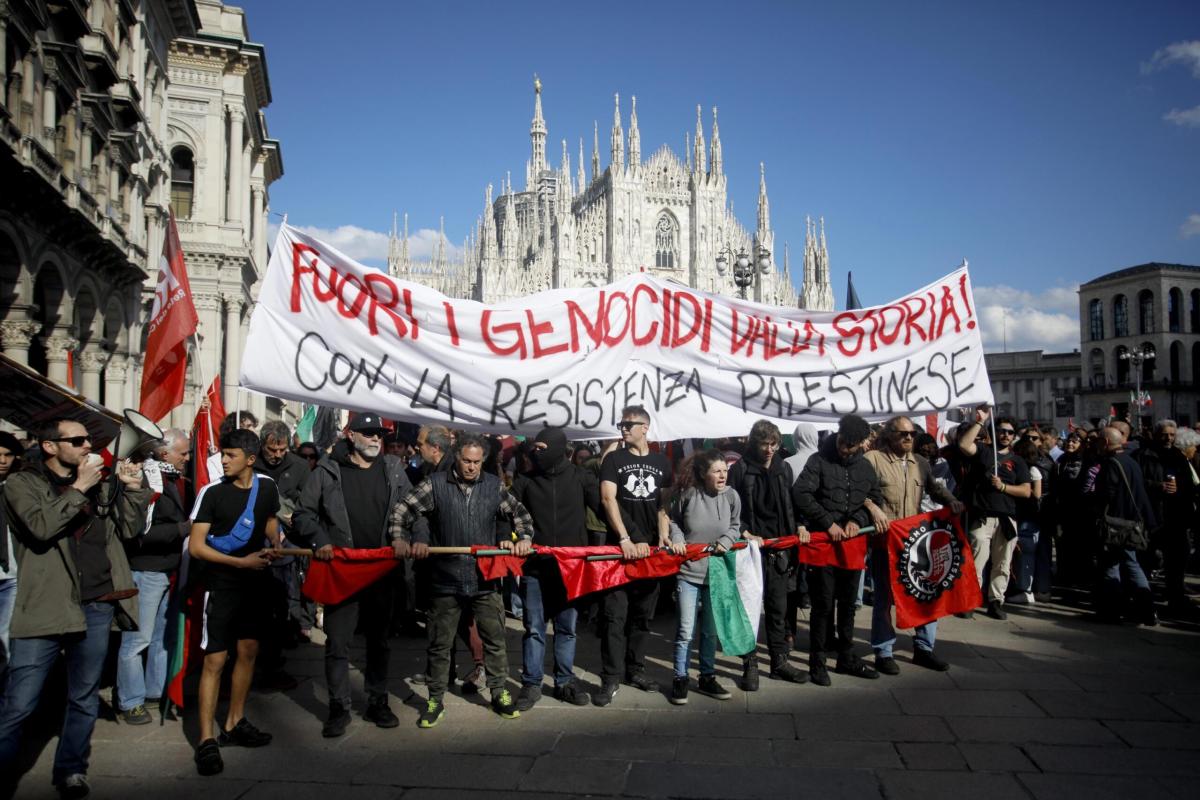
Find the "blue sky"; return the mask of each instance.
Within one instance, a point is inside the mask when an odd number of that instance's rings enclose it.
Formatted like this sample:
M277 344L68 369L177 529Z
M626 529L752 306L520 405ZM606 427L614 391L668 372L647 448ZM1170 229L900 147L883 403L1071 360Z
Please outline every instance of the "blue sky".
M628 129L629 95L636 95L644 157L666 143L679 153L702 103L708 138L711 106L718 106L730 197L743 224L753 228L759 161L765 162L778 257L785 240L801 252L806 214L825 217L837 300L843 302L847 270L866 305L890 300L970 261L987 345L1000 349L1002 317L1007 309L1008 346L1067 350L1078 345L1077 285L1105 272L1148 261L1200 264L1200 8L1193 2L1018 2L986 5L956 2L694 2L553 4L524 2L270 2L244 1L251 38L265 44L274 102L266 111L271 134L282 141L285 177L270 188L271 207L295 224L320 230L360 258L379 257L393 209L408 213L415 252L427 246L443 214L449 240L461 243L482 211L484 186L511 171L515 188L523 188L534 72L541 76L552 164L568 139L574 171L580 135L590 156L592 120L600 121L601 165L607 164L614 91L622 95L623 125Z

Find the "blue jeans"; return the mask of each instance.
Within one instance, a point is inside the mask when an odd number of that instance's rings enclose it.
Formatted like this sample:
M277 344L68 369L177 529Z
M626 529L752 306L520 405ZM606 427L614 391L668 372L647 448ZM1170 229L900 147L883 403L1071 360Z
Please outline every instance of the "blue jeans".
M693 583L679 576L677 580L678 608L678 623L674 654L674 669L676 677L686 677L688 673L689 652L698 614L700 618L700 640L698 650L700 676L710 676L715 674L715 657L717 646L717 634L709 596L708 585Z
M1019 567L1015 582L1017 590L1026 593L1032 592L1039 538L1039 529L1037 521L1018 521L1018 541L1020 549Z
M889 562L886 552L881 549L874 549L870 554L869 564L874 588L871 631L871 644L878 658L893 657L893 650L897 637L892 621L893 598L891 578L889 572ZM936 639L937 620L916 627L913 634L914 648L929 652L933 651Z
M546 648L546 621L540 582L536 577L522 576L519 585L519 596L523 602L523 619L524 623L522 685L541 687L544 675L544 660ZM576 648L576 625L578 613L574 607L567 607L553 617L554 631L554 683L556 688L562 687L574 680L573 665Z
M65 653L67 665L67 707L53 766L53 782L58 783L71 774L87 774L90 742L98 713L101 675L108 649L109 633L114 614L113 605L106 603L87 603L82 606L87 624L86 632L38 638L13 638L7 685L0 711L0 774L12 774L19 751L22 723L35 711L45 680L61 653Z
M17 581L16 577L0 580L0 688L4 687L2 679L5 671L5 667L9 658L9 648L10 642L9 631L16 599Z
M1098 559L1100 571L1102 588L1107 592L1114 595L1120 595L1122 580L1132 583L1136 589L1149 591L1150 586L1134 550L1105 547L1100 550Z
M145 703L148 693L155 698L161 697L167 682L168 653L163 641L167 620L169 576L166 572L135 571L131 574L139 592L139 629L122 633L117 663L116 686L120 711L127 711ZM144 669L141 656L142 651L147 651Z

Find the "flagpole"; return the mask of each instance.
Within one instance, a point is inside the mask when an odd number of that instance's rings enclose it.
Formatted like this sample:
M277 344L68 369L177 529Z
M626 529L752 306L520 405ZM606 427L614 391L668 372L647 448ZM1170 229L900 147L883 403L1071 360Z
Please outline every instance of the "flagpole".
M995 421L995 414L989 414L989 419L994 459L994 476L998 477L998 448L996 436Z
M194 331L190 338L195 354L195 362L196 370L201 382L203 398L201 401L200 406L204 408L210 430L216 430L212 423L211 412L211 403L207 403L207 392L210 385L207 381L203 369L198 338Z

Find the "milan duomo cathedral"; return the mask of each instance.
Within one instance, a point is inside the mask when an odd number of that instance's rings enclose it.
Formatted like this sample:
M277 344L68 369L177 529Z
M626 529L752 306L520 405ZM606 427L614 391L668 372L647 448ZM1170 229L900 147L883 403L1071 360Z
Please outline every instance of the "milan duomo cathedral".
M745 296L765 304L831 311L834 303L823 222L819 231L810 219L807 224L800 295L796 295L785 244L781 271L775 247L764 172L761 168L755 232L751 234L737 221L729 205L716 107L713 111L711 140L706 144L699 105L694 136L687 139L684 162L665 144L643 161L635 96L631 102L628 136L624 132L618 95L615 102L608 167L601 172L598 125L594 131L590 179L585 172L583 140L579 142L577 169L573 176L567 144L563 139L560 167L551 169L547 155L547 125L543 116L540 80L534 80L535 104L530 134L532 153L526 168L525 191L514 192L509 177L497 197L488 184L483 215L457 258L451 258L443 231L431 260L409 258L407 214L401 231L394 218L389 246L388 269L396 277L428 285L447 295L495 303L553 288L602 286L634 272L650 273L714 293L737 295L730 255L743 250L753 258L761 247L771 252L771 265L757 273ZM719 270L718 256L728 248L726 259Z

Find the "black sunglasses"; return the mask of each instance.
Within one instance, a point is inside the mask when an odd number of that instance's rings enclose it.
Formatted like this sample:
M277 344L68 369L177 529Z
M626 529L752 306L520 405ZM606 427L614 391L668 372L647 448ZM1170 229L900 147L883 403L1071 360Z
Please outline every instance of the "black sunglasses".
M915 438L915 431L894 431L894 434L899 438Z
M54 439L50 441L61 443L67 443L74 447L81 447L86 443L91 441L90 436L86 436L63 437Z
M997 428L997 434L999 435L1003 434L1010 435L1015 435L1015 429L1007 428L1009 429L1003 428Z
M618 423L617 427L622 430L628 430L633 428L638 425L648 424L640 421L622 421Z

